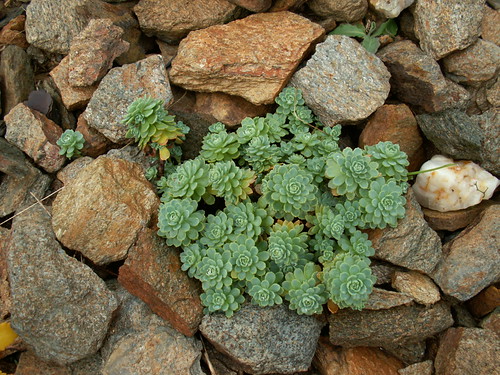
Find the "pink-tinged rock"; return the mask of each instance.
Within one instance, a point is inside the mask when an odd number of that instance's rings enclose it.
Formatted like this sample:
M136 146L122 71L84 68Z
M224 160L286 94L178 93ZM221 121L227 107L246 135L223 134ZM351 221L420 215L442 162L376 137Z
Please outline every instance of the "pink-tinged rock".
M269 9L271 6L273 2L272 0L227 0L231 3L234 4L253 12L263 12Z
M193 32L180 43L178 54L172 62L170 77L172 83L190 90L206 92L223 92L228 94L241 96L256 105L273 103L274 99L286 84L298 65L314 45L324 34L323 28L301 16L288 12L264 13L255 14L222 26L214 26Z
M332 17L339 22L354 22L362 19L368 10L368 0L308 0L307 5L313 12L322 17Z
M139 236L136 243L131 249L124 265L120 267L118 281L132 294L140 298L157 314L162 318L170 322L175 329L187 336L193 336L196 332L203 316L203 307L200 300L201 289L198 282L188 277L187 273L181 270L182 265L179 258L179 251L175 248L167 246L164 240L158 236L153 229L145 229Z
M427 276L415 271L397 271L393 274L392 281L392 287L405 295L409 296L418 303L425 305L432 305L440 300L440 293L438 288L431 279Z
M151 184L145 179L141 167L132 162L104 157L100 157L84 168L75 178L71 179L62 191L58 195L53 204L52 223L57 239L68 248L79 251L95 263L101 265L124 259L127 255L129 249L135 242L139 233L148 225L159 204L159 200L155 193Z
M85 141L84 146L81 151L82 154L95 158L103 154L110 148L111 144L109 140L96 130L88 126L88 123L82 114L78 118L77 125L75 130L80 132L83 136Z
M110 19L101 19L97 20L91 20L85 29L74 38L71 43L69 57L69 84L75 87L90 86L99 81L107 72L112 66L114 59L128 50L130 44L122 40L123 33L123 29L114 25Z
M66 108L71 111L85 107L88 103L94 92L97 88L97 84L90 86L78 87L74 87L70 84L69 77L70 68L69 63L69 57L67 56L49 73L60 92L62 100Z
M364 309L369 310L378 310L387 309L398 306L411 304L414 299L410 296L405 294L374 287L373 290L365 304Z
M0 45L8 45L13 44L25 49L29 46L29 44L26 39L26 36L24 32L24 28L26 16L22 14L10 20L1 30L0 33Z
M482 212L480 216L454 239L444 245L442 258L431 276L445 294L450 295L462 301L468 300L480 291L500 279L500 241L497 236L500 231L500 205L493 205Z
M55 144L63 132L61 128L42 114L20 103L9 112L5 119L7 126L7 131L5 137L9 142L15 145L33 159L35 163L50 173L54 172L60 169L66 160L64 156L59 155L60 148Z
M421 362L415 363L406 367L402 369L398 370L399 375L432 375L433 373L434 365L433 367L433 362L430 360L429 360Z
M484 8L484 15L482 21L481 28L482 32L481 36L483 40L489 41L495 43L496 45L500 45L500 10L495 10L485 5Z
M500 367L500 358L498 355L498 338L495 333L485 329L460 327L458 328L449 328L440 339L439 346L435 360L435 375L490 375L497 374Z

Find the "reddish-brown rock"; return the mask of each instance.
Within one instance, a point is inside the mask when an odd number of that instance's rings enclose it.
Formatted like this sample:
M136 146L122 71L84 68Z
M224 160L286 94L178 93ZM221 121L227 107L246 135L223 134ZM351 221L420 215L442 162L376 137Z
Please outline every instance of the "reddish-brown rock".
M29 46L29 44L26 39L26 36L24 32L24 28L26 16L23 14L11 19L8 24L3 27L0 32L0 45L6 45L13 44L25 49Z
M8 279L7 265L6 258L6 246L8 238L10 232L7 228L0 227L0 302L0 322L3 322L10 314L11 301L10 298L10 289Z
M83 136L85 140L84 146L80 153L95 158L105 153L108 149L111 144L111 142L99 132L93 128L89 127L88 123L82 113L78 118L76 130L80 132Z
M308 0L273 0L273 4L269 10L267 11L272 12L279 12L289 10L295 10L297 9L307 1Z
M63 365L52 364L48 362L41 360L28 350L22 353L19 359L18 365L16 369L15 375L31 375L35 374L42 375L71 375L71 372L69 368Z
M180 43L178 54L172 62L170 77L172 83L190 90L209 92L223 92L228 94L241 96L256 105L273 103L274 99L286 84L298 65L314 45L324 34L323 28L301 16L290 12L279 12L277 13L260 13L220 26L215 26L192 32Z
M477 317L482 317L494 310L496 308L500 306L500 290L496 286L492 285L482 291L477 295L468 301L467 304L468 310Z
M272 0L228 0L229 2L256 13L265 11L270 8L273 2Z
M92 162L94 159L85 155L84 157L80 157L76 159L67 165L58 172L56 176L59 181L64 185L65 185L71 180L76 177L81 170Z
M398 370L399 375L432 375L434 367L433 364L434 363L430 360L426 360L428 361L420 362L416 363L408 366L402 369Z
M500 308L497 308L491 313L482 320L479 325L482 328L489 330L493 332L500 338Z
M437 230L455 231L464 228L474 221L483 210L495 203L490 200L483 200L482 202L474 206L469 207L465 209L454 211L442 212L422 207L422 210L424 214L424 218L432 229Z
M425 305L431 305L440 300L440 293L438 288L429 277L416 271L410 271L406 272L402 271L396 271L392 277L392 287L402 293L409 296L418 303Z
M154 230L146 229L139 235L136 243L130 250L125 264L120 268L118 280L129 292L143 300L157 314L162 318L168 321L180 332L187 336L193 336L196 332L203 316L203 307L200 300L201 289L199 283L192 279L181 269L182 265L179 258L179 251L175 248L167 246L164 240L158 236Z
M377 310L388 309L396 306L407 305L411 304L413 300L412 297L405 294L386 290L375 287L370 295L368 300L365 304L364 309L369 310Z
M484 7L484 15L482 21L481 27L482 33L482 39L495 43L496 45L500 45L500 10L495 10L486 5Z

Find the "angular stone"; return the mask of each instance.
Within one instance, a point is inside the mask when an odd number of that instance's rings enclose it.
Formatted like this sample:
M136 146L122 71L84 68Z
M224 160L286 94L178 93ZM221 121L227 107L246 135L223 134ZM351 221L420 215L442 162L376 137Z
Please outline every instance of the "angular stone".
M269 10L267 11L272 12L277 12L289 10L291 11L299 9L307 0L273 0L273 4Z
M314 0L307 1L308 6L313 12L322 17L333 17L338 22L354 22L362 19L366 13L368 8L368 1L366 0Z
M390 284L393 275L399 268L389 263L382 262L377 260L373 260L370 266L372 273L377 279L374 285Z
M479 325L481 328L489 330L493 332L499 337L500 337L500 307L497 307L492 313L487 316L481 321Z
M261 12L263 12L270 8L273 2L272 0L228 0L229 2L256 13Z
M149 182L145 179L142 169L134 163L102 156L98 158L82 170L74 179L70 180L63 190L57 196L53 204L52 222L56 236L66 247L79 251L95 263L101 265L124 259L127 255L129 249L134 243L140 231L148 225L152 216L158 208L159 200Z
M450 295L462 301L468 300L484 288L500 279L500 254L498 250L500 243L496 234L500 232L500 205L493 205L482 212L478 218L456 237L443 247L443 256L431 276L445 294Z
M431 279L427 276L415 271L410 271L406 272L402 271L396 271L393 275L391 284L393 288L404 294L409 296L418 303L425 305L432 305L440 300L440 293L438 288Z
M7 228L0 227L0 303L0 321L2 322L6 320L10 315L11 303L10 292L10 288L8 280L7 262L6 255L6 246L10 232Z
M485 5L484 8L484 15L482 21L481 27L482 33L481 35L482 39L495 43L496 45L500 45L500 10L495 10Z
M491 87L486 89L486 98L489 104L493 107L500 107L500 80L498 78Z
M52 78L48 74L39 86L41 90L45 90L52 98L52 106L49 113L48 112L48 117L57 124L64 130L69 129L74 129L76 125L76 119L73 113L68 110L63 103L62 98L57 87Z
M387 261L391 263L428 274L433 270L440 259L441 255L441 242L439 236L427 224L424 219L420 206L416 200L413 192L410 188L406 196L407 201L406 208L406 216L399 221L396 228L375 229L369 231L369 237L375 250L375 257Z
M30 62L29 56L22 48L15 45L8 45L2 51L0 63L0 85L2 101L2 112L7 115L13 107L27 99L29 94L34 88L34 74Z
M55 172L61 168L66 159L63 155L59 155L60 148L56 143L59 138L62 134L62 130L59 126L37 111L31 109L24 104L20 103L9 112L5 117L5 121L7 125L7 131L5 138L11 143L18 147L34 160L35 163L50 173Z
M129 105L138 98L148 95L157 99L164 99L166 106L172 101L172 95L162 55L153 55L145 59L134 63L111 69L100 83L83 114L89 126L97 130L114 143L129 141L125 136L127 129L122 120L126 113Z
M12 299L11 323L13 328L40 359L61 364L72 362L95 353L101 346L111 320L112 313L117 307L115 298L102 281L90 268L65 253L56 240L52 230L49 216L38 204L15 218L12 225L11 239L8 248L8 265Z
M440 59L453 51L464 49L476 41L480 34L481 30L481 22L483 15L484 0L478 0L446 1L422 0L417 1L413 12L415 20L415 32L420 42L421 48L428 53L436 60Z
M405 305L409 305L413 301L413 297L400 293L386 290L374 287L373 290L365 304L364 309L369 310L378 310L387 309L398 306Z
M453 325L453 319L450 309L447 304L440 302L429 307L417 306L400 306L385 310L369 310L357 311L346 309L334 314L329 315L329 322L330 342L334 345L338 345L346 347L367 346L384 347L419 342Z
M129 49L129 43L122 40L123 33L123 29L114 25L110 19L102 19L98 20L91 20L84 30L72 39L69 56L69 70L68 81L71 86L90 86L99 81L107 72L112 66L114 59Z
M273 103L274 99L285 85L296 68L312 47L324 34L323 28L301 16L288 12L255 14L222 26L213 26L206 29L192 32L180 43L178 54L172 62L170 78L173 83L189 90L209 92L221 91L228 94L241 96L256 105Z
M22 353L19 359L18 365L16 369L15 375L30 375L34 374L43 375L72 375L71 371L69 370L67 366L54 364L49 363L40 359L29 350Z
M82 154L95 158L105 153L111 145L110 141L95 129L88 126L88 122L83 115L79 115L77 125L75 130L80 132L83 136L85 141L84 145L81 151Z
M24 32L24 28L26 16L23 14L11 19L8 24L3 27L0 32L0 45L16 45L21 48L26 49L29 45L26 39L26 36Z
M408 366L402 369L398 370L399 375L432 375L433 373L434 368L433 363L431 360L426 360L428 361L420 362L416 363Z
M455 82L468 85L476 85L489 80L495 76L500 65L500 47L491 42L478 39L475 43L463 50L454 52L442 59L443 64L446 76Z
M193 336L196 332L203 316L203 307L200 300L201 289L199 284L180 269L182 265L179 258L179 251L175 248L167 246L164 240L158 236L154 230L146 229L138 235L137 243L130 249L125 264L120 268L118 280L129 292L143 300L152 310L162 318L170 322L175 329L187 336Z
M427 112L436 112L447 108L464 106L469 98L467 90L453 82L445 78L442 73L439 65L431 56L423 51L415 44L408 40L404 40L392 43L380 50L377 55L386 65L391 75L391 87L393 92L399 100L407 104L415 106L422 109Z
M305 102L313 111L324 125L331 126L339 123L359 121L367 117L383 104L389 93L390 88L389 81L390 75L383 63L374 55L368 52L355 40L346 36L329 35L324 42L317 45L316 52L307 62L306 66L295 73L292 78L290 84L295 87L301 89Z
M237 18L239 14L239 8L230 2L225 0L178 0L174 2L167 0L142 0L134 7L134 11L138 18L142 30L149 36L153 35L167 42L175 42L180 40L185 37L190 31L202 29L215 25L224 24Z
M112 149L107 152L105 156L115 159L122 159L127 161L132 162L140 166L144 174L148 168L153 167L158 167L158 161L154 159L147 155L135 145L128 145L118 149Z
M384 350L405 363L414 363L419 362L424 360L427 349L426 342L427 341L423 340L412 343L398 344L389 344L384 346Z
M492 331L475 328L460 328L449 328L441 338L434 364L436 375L468 375L472 374L481 375L488 375L497 374L500 367L500 359L498 355L498 338Z
M468 309L471 313L477 317L482 317L493 311L496 308L500 306L500 289L493 285L492 285L481 291L478 295L477 295L468 301L467 304Z
M69 181L75 178L81 170L91 163L95 159L85 156L87 157L79 157L63 168L57 173L57 179L65 185L69 183Z
M414 3L414 0L369 0L369 4L375 11L377 13L381 15L386 18L394 18L398 17L403 10L407 8Z
M200 326L200 331L215 347L219 351L228 356L238 364L240 369L253 374L288 373L306 371L310 366L316 347L322 325L317 319L311 316L299 315L282 305L263 308L254 305L246 304L229 319L223 314L205 315Z

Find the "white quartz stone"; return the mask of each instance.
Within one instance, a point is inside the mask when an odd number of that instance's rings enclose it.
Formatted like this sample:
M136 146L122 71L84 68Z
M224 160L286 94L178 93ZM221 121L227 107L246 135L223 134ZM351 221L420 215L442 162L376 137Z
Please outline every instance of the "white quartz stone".
M415 0L369 0L370 4L373 8L377 12L388 18L394 18L398 17L402 10L410 6Z

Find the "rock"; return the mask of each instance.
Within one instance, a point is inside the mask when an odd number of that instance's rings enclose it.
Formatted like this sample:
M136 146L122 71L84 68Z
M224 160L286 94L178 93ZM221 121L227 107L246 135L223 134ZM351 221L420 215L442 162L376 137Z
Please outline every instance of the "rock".
M487 6L484 6L484 15L482 21L481 28L482 32L481 36L483 40L489 41L495 43L496 45L500 45L500 11L491 8Z
M369 297L368 301L366 301L364 308L366 310L377 310L388 309L397 306L405 305L409 305L413 301L412 297L401 293L386 290L374 287L372 292Z
M266 113L271 112L271 106L262 105L257 106L238 96L233 96L217 92L215 93L196 93L196 104L194 110L198 113L206 115L209 118L213 118L213 122L221 122L229 126L239 125L244 118L249 117L265 116Z
M475 43L463 50L454 52L442 59L446 76L455 82L467 85L476 85L489 80L494 77L499 69L500 63L500 47L491 42L478 39Z
M129 49L129 43L122 40L123 30L119 27L114 25L110 19L101 19L99 20L91 20L85 29L75 37L73 39L70 46L69 61L69 71L68 80L70 85L74 87L90 86L99 81L107 72L112 66L114 59Z
M383 104L389 93L390 88L389 81L390 75L383 63L374 55L368 52L355 40L346 36L336 35L331 35L326 38L326 41L318 45L314 54L307 62L306 66L295 73L292 78L290 84L295 87L301 89L305 101L325 126L332 126L339 123L360 121L367 117ZM352 61L358 62L354 65Z
M487 2L492 8L497 10L500 9L500 1L498 0L487 0Z
M427 112L434 112L453 107L464 107L470 97L467 90L453 82L444 78L439 65L431 56L423 51L415 44L408 40L403 40L392 43L380 50L377 55L386 65L391 75L391 88L396 97L401 101L407 104L415 106Z
M204 348L214 371L213 372L218 375L238 375L238 373L229 368L227 364L229 361L227 357L215 350L212 345L208 342L204 342Z
M11 143L18 147L34 160L35 163L50 173L55 172L61 168L67 158L59 154L60 147L55 144L62 134L62 129L53 122L40 113L27 107L26 105L20 103L4 118L7 126L7 131L5 138Z
M158 208L159 200L150 183L146 180L140 167L134 163L102 156L87 166L73 179L69 182L56 198L53 204L52 222L56 236L66 247L79 251L95 263L101 265L124 259L127 255L129 249L134 243L140 231L148 225L152 216Z
M116 308L116 300L100 278L89 268L64 252L56 240L51 227L50 217L38 204L13 220L11 238L8 248L8 265L12 299L11 323L13 328L40 359L61 364L67 364L95 353L101 346L111 320L112 313Z
M263 12L270 8L273 2L272 0L227 0L231 3L239 6L248 10L252 12L258 13L259 12Z
M333 17L338 22L352 22L361 20L367 12L368 6L368 0L353 0L355 1L343 0L338 1L332 0L311 0L306 3L313 12L322 17Z
M490 330L495 333L499 338L500 336L500 307L497 307L492 313L487 316L480 322L479 326L484 329Z
M403 267L429 274L435 267L441 257L441 242L438 235L426 223L419 205L411 189L410 188L407 194L406 216L398 222L398 226L394 228L377 229L369 231L369 237L375 250L375 257Z
M87 105L97 88L97 84L89 86L77 87L71 86L69 79L70 67L69 63L70 63L69 56L64 57L58 65L49 73L58 89L65 107L70 111L83 108Z
M453 319L449 308L447 304L440 302L429 307L417 306L400 306L385 310L370 310L356 311L348 309L341 310L335 314L328 315L329 322L330 342L334 345L338 345L346 347L367 346L383 347L413 343L423 340L453 325Z
M402 293L409 296L418 303L428 306L440 301L440 293L437 287L429 277L418 272L414 271L410 271L406 272L402 271L396 271L393 275L391 284L393 288Z
M63 103L62 98L57 87L52 78L48 75L45 79L41 81L39 86L41 90L45 90L51 96L52 100L52 105L49 112L46 116L57 124L59 124L62 129L75 129L76 123L76 119L73 113L68 110Z
M83 114L89 126L100 132L111 141L117 143L122 143L130 139L125 137L127 129L122 120L126 113L128 106L138 98L148 95L158 99L164 99L166 106L172 101L172 95L162 55L153 55L145 59L134 63L111 69L100 83Z
M2 95L2 113L7 114L18 104L27 99L29 94L34 88L34 75L28 55L22 48L15 45L8 45L2 51L0 63L0 87Z
M484 0L446 1L438 2L431 0L418 0L413 12L415 20L415 32L420 41L421 48L429 54L436 60L438 60L452 52L464 49L476 41L481 32L481 22L483 15ZM467 13L467 17L462 16ZM439 18L434 16L439 14Z
M398 370L399 375L432 375L433 373L434 365L433 367L433 362L430 360L426 360L428 361L420 362L416 363L408 366L402 369Z
M107 157L115 159L122 159L139 165L142 169L143 173L145 173L147 169L153 166L158 166L158 161L155 159L147 155L141 150L137 147L133 145L128 145L118 149L111 149L106 155Z
M375 285L387 284L391 283L392 276L399 268L389 263L382 262L377 260L373 260L370 266L373 275L377 278Z
M500 290L496 286L492 285L482 291L474 297L467 302L467 306L469 310L474 316L478 317L482 317L493 311L495 309L500 306Z
M30 375L34 374L43 375L73 375L70 371L67 366L54 364L41 360L29 350L22 353L19 358L19 362L16 369L15 375Z
M229 319L222 314L205 315L200 326L200 331L215 347L219 351L228 356L238 364L240 370L254 374L287 373L305 371L309 368L315 351L322 324L312 316L299 315L284 305L262 308L254 305L246 304Z
M85 141L84 145L81 151L82 155L86 155L95 158L103 154L107 151L111 144L111 142L95 129L88 126L88 122L86 120L83 115L79 115L77 125L75 130L80 132L83 136Z
M496 235L500 229L500 205L494 205L484 210L475 221L451 241L444 245L442 258L431 276L445 294L450 295L462 301L468 300L490 284L499 280L500 276L500 263L499 242Z
M472 374L481 375L490 375L498 373L500 366L500 360L498 356L498 337L492 332L487 330L474 328L449 328L441 338L434 364L436 375L468 375Z
M167 246L164 240L157 236L156 231L148 228L139 234L136 244L130 250L124 265L120 267L118 280L129 292L143 300L152 310L162 318L170 322L172 327L187 336L193 336L196 332L203 316L203 307L200 300L201 289L199 284L193 279L189 278L185 272L181 270L181 263L179 257L179 251L175 248Z
M395 357L399 359L403 362L408 364L423 361L426 354L427 347L426 346L426 342L427 341L423 340L412 343L400 344L388 344L384 346L384 350L388 353Z
M67 366L70 370L72 375L88 375L90 374L101 375L102 361L101 355L98 353L93 355L72 363Z
M69 184L69 181L75 178L81 170L94 161L91 157L86 156L84 157L79 157L63 168L57 173L57 179L65 185Z
M497 79L492 86L492 87L486 89L486 98L489 104L493 107L500 107L500 80Z
M274 103L274 99L285 85L298 65L314 45L324 34L324 30L318 25L296 14L288 12L278 13L258 13L222 26L215 26L192 32L180 43L178 54L173 60L170 75L171 82L189 90L208 92L217 91L240 96L257 105Z
M10 316L11 302L10 292L10 288L8 280L7 262L6 255L6 246L10 232L7 228L0 227L0 302L0 322L4 321Z
M277 12L289 10L292 11L297 10L308 0L273 0L273 4L269 10L267 11L272 12Z
M402 11L410 6L414 3L414 0L369 0L370 7L374 9L376 13L386 18L395 18L399 16Z
M3 27L0 32L0 45L16 45L21 48L25 49L29 46L24 32L24 28L26 16L23 14L11 19L8 24Z
M389 141L399 144L401 150L407 154L410 162L408 169L411 171L417 170L425 160L425 156L422 147L423 141L414 115L406 104L385 104L376 110L374 114L370 117L359 138L359 147L363 147L366 145L373 145L383 141Z
M404 367L402 362L377 348L364 347L348 348L335 347L331 345L326 337L321 337L318 343L318 347L314 356L313 363L322 375L398 375L398 370Z

